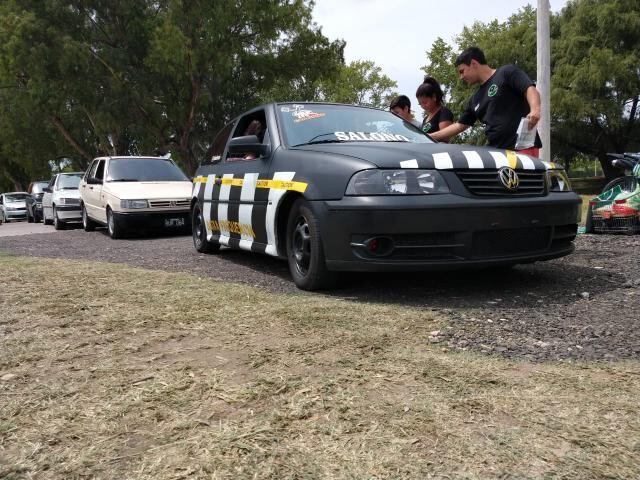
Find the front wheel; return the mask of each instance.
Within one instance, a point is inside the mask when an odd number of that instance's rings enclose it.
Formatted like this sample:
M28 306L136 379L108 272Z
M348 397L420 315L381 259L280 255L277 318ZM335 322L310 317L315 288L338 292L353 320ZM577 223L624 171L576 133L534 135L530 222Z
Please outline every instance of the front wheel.
M320 232L319 223L308 202L303 199L299 199L294 202L288 218L286 244L287 256L290 272L297 287L304 290L312 291L334 286L337 278L336 274L327 270Z
M32 223L36 220L35 219L30 213L29 209L28 207L26 213L27 217L27 221L28 223Z
M81 207L82 217L82 224L83 228L86 232L90 232L95 230L96 225L94 221L89 218L84 204L83 203Z
M53 223L55 230L63 230L65 227L65 223L59 219L56 207L54 205L53 210Z
M196 250L201 253L217 253L220 249L220 244L216 242L215 243L207 241L207 235L204 217L201 210L200 205L196 202L193 208L191 217L192 219L192 231L191 229L194 245Z
M108 232L109 236L113 239L117 239L122 238L123 234L122 228L120 224L111 210L112 209L107 209L107 224Z
M53 221L48 219L46 215L44 208L43 210L43 223L46 225L52 225Z

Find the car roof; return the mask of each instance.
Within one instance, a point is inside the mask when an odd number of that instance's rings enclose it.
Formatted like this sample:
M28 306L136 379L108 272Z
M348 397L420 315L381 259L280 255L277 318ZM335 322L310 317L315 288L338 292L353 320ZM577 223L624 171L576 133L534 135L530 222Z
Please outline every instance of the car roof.
M13 192L6 192L1 195L5 195L20 194L24 194L29 195L28 192L24 191L15 191Z
M173 160L169 157L148 156L140 155L135 156L118 155L108 156L97 157L93 160L120 159L141 159L162 160Z

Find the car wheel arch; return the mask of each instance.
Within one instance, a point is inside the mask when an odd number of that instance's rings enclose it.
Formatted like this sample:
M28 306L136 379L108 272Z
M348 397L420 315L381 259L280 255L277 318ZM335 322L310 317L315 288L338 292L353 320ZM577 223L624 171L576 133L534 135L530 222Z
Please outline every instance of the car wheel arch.
M287 240L287 225L290 211L296 200L300 198L306 200L305 196L297 192L288 192L281 200L278 206L276 216L276 246L279 258L286 258L287 256L286 250Z

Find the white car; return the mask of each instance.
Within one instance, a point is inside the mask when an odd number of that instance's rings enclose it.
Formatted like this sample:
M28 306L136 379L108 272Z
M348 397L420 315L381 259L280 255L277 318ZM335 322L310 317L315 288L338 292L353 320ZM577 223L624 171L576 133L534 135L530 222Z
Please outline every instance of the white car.
M27 219L26 206L26 197L30 195L26 192L10 192L6 193L0 194L0 223L7 222L16 219Z
M83 227L87 231L91 231L98 225L106 225L111 238L119 238L129 232L151 229L165 229L189 233L191 228L189 213L192 188L192 182L171 159L162 157L121 156L119 157L102 157L94 159L82 180L80 186L81 207Z
M70 222L79 222L81 219L80 200L78 188L84 172L74 172L70 173L60 173L53 176L48 186L43 189L44 193L42 200L43 220L45 225L53 224L56 230L61 230Z

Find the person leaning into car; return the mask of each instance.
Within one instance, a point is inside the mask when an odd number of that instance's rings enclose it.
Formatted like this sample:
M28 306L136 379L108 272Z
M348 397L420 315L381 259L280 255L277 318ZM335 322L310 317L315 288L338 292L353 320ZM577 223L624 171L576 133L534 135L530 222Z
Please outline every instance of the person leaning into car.
M446 141L469 128L478 120L483 123L489 146L513 150L518 136L517 131L521 118L526 117L531 129L538 123L540 116L540 95L531 79L520 69L512 65L506 65L494 69L487 64L484 53L478 47L469 47L458 56L455 63L460 79L469 84L481 84L467 103L457 122L430 135L437 141ZM542 145L537 133L534 147L519 152L537 156Z

